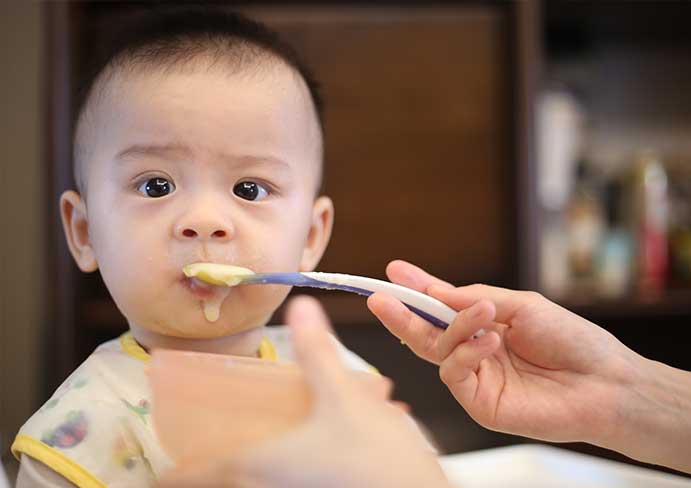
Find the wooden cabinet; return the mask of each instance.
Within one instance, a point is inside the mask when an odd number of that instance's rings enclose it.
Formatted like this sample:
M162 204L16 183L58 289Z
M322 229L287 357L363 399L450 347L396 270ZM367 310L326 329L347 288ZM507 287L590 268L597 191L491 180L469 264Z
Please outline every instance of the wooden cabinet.
M308 20L281 20L280 15L268 16L267 21L282 31L304 53L323 84L326 103L326 169L325 192L334 198L337 220L332 241L321 268L383 278L385 262L395 257L407 258L455 282L477 279L508 281L514 279L513 235L505 223L514 220L512 172L510 103L511 75L507 53L509 17L499 10L458 8L420 9L374 12L356 10L308 16Z

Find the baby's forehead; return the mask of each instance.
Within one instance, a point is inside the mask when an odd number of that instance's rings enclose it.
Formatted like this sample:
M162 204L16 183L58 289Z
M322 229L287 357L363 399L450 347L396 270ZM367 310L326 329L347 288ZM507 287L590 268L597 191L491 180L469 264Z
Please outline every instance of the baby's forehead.
M230 60L217 61L203 54L193 59L178 64L166 63L152 64L116 65L108 69L96 83L94 91L99 93L90 102L108 101L113 103L127 102L133 95L146 96L160 91L161 85L172 80L188 77L194 77L195 81L215 85L226 83L232 86L232 90L261 87L277 94L277 85L281 85L281 94L286 97L299 97L308 105L312 105L310 95L306 84L298 72L278 58L268 58L251 63L237 64ZM141 93L141 89L149 92Z
M166 120L165 111L175 102L170 99L179 96L187 103L194 102L194 111L202 113L205 108L209 109L209 123L219 113L217 105L227 105L232 116L273 114L283 110L288 118L296 123L303 118L305 128L301 143L312 148L318 167L317 172L321 174L322 143L319 122L307 88L299 74L286 64L276 61L240 70L236 67L209 64L208 60L201 59L197 63L173 67L169 66L133 67L117 69L104 74L94 92L76 140L83 149L82 156L88 161L89 146L99 146L99 142L113 137L120 127L136 125L152 128L144 123L148 119L156 125L183 126L199 119L181 120ZM268 105L269 110L259 111L252 108L251 104L254 99L259 104ZM180 118L180 112L171 111L171 118ZM247 104L245 112L233 105ZM251 93L259 93L260 97L252 98ZM264 128L256 122L252 127ZM270 134L270 126L265 129Z
M278 134L282 136L289 134L301 144L311 144L315 138L322 139L318 119L305 84L292 68L282 63L275 63L265 66L255 66L241 70L230 71L217 65L184 66L177 69L158 68L150 70L124 71L113 76L105 90L98 116L107 122L98 125L105 130L109 130L119 122L118 118L131 119L126 124L143 126L145 121L160 128L206 125L211 133L224 126L230 131L227 138L232 139L235 131L262 133L268 137Z

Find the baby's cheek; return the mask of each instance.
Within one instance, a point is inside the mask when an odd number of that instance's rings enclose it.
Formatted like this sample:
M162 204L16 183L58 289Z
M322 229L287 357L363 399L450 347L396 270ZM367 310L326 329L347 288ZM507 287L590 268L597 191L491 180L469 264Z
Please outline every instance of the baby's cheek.
M272 285L245 286L252 294L250 300L254 305L259 306L265 309L269 308L273 309L278 308L286 297L290 290L290 288L286 286Z
M304 246L305 236L294 226L290 226L284 221L279 225L267 226L256 233L251 240L243 241L239 247L243 250L244 266L259 272L294 272L298 270Z
M155 297L151 294L157 288L149 285L150 278L147 276L141 276L138 272L133 271L129 273L117 272L105 279L108 288L116 304L122 313L129 319L140 316L147 313L151 308L152 303L156 302Z
M242 293L235 305L243 308L246 319L250 322L265 322L276 310L283 302L290 290L289 287L273 285L259 285L255 286L247 286L241 287Z
M101 271L104 281L120 310L127 315L136 314L138 310L143 309L160 299L167 290L165 285L169 286L168 275L157 260L143 253L144 248L123 244L117 249L110 249L101 267Z
M252 253L248 256L246 262L243 266L247 267L258 273L277 272L294 272L298 271L302 252L302 248L290 243L275 239L272 243L274 247L255 248Z

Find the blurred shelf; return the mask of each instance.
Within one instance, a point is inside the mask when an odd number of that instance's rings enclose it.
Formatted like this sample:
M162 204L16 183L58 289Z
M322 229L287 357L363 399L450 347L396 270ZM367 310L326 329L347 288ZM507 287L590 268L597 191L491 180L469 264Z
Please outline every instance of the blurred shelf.
M691 42L691 32L688 28L688 22L691 15L691 3L682 1L658 2L645 1L607 2L588 0L575 2L570 0L551 0L543 3L545 38L548 48L582 48L603 41L633 44L675 44Z
M656 297L649 297L633 296L609 300L585 296L578 297L572 296L559 299L554 297L555 301L570 310L586 317L608 318L667 317L674 317L688 316L691 320L691 290L686 289L682 290L669 290Z

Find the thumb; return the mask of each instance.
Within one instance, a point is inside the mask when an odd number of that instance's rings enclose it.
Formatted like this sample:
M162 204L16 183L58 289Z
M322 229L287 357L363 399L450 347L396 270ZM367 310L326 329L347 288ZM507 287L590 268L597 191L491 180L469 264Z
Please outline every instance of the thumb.
M297 296L287 304L286 322L290 329L297 361L303 372L311 391L318 401L332 401L347 394L344 390L349 390L352 381L342 362L333 338L330 332L329 320L320 304L316 299L306 296Z
M174 468L173 470L166 472L155 486L157 488L209 488L218 487L220 480L226 479L225 467L221 461L214 459L200 465L188 465Z

